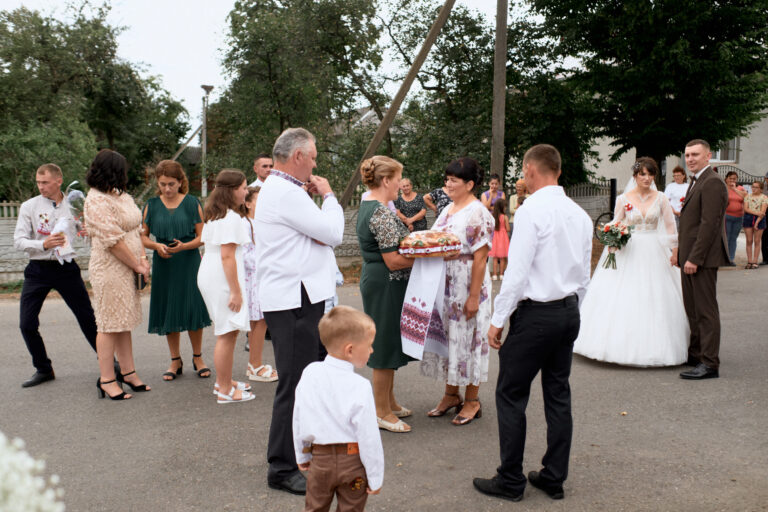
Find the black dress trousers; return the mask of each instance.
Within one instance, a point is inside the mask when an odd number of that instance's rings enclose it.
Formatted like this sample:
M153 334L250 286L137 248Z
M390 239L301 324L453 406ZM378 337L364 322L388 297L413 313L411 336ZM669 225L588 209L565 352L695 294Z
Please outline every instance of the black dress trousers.
M38 372L47 373L52 372L52 366L39 330L39 316L44 300L52 289L58 292L75 316L84 335L95 352L97 329L93 309L78 266L74 261L62 264L55 260L30 260L24 272L24 280L20 301L20 328L22 336L33 359L33 364Z
M312 305L305 290L302 285L301 296L301 306L295 309L263 313L271 332L276 366L279 377L273 405L273 412L270 428L267 454L269 463L268 480L274 482L282 481L298 470L293 446L292 419L296 387L306 366L324 356L325 351L321 351L321 344L318 331L318 324L324 312L324 300Z
M546 483L561 484L567 477L573 426L571 412L571 396L569 382L572 359L573 344L579 332L580 320L577 296L571 296L555 303L521 302L511 317L509 333L499 352L500 364L496 393L496 400L499 428L501 463L497 470L501 484L513 492L523 493L526 483L522 467L526 433L526 410L532 381L540 370L547 429L547 450L542 461L541 479Z

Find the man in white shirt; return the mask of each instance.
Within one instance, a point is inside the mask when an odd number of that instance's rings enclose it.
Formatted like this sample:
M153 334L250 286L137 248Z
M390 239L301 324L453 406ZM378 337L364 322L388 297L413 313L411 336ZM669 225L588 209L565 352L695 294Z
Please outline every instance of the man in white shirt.
M273 159L268 153L260 153L254 161L253 169L257 176L256 180L249 184L250 187L261 187L270 173L273 167Z
M566 196L562 188L557 185L561 164L559 152L551 145L537 145L528 150L522 162L526 185L531 194L515 213L515 226L509 248L509 261L500 292L495 300L495 308L488 334L489 344L499 351L500 364L496 393L501 459L496 475L490 479L475 478L473 483L480 492L514 501L522 500L526 480L522 468L526 431L525 412L533 379L540 370L547 426L547 450L542 461L543 469L529 472L528 481L554 499L563 499L563 483L567 476L572 430L569 379L573 345L580 327L579 305L590 279L593 223L584 210ZM504 323L510 315L510 330L502 346L501 339Z
M59 263L54 253L55 248L64 246L69 238L70 244L75 235L74 227L69 233L52 233L58 220L72 217L69 204L61 189L63 178L61 169L56 164L44 164L36 171L36 182L40 195L26 201L21 205L14 233L14 247L28 255L30 260L24 272L25 277L20 300L20 329L36 369L35 375L23 383L21 387L31 387L56 378L39 329L39 315L45 298L52 289L57 291L74 314L84 335L94 351L97 331L93 309L81 275L79 265L74 261Z
M284 130L277 140L273 150L276 166L264 183L256 206L254 220L259 224L257 280L260 305L271 333L279 379L274 401L268 448L268 483L270 487L296 494L305 494L306 480L298 469L294 453L291 427L295 388L305 367L318 359L322 353L317 324L324 313L324 302L335 294L335 259L332 247L341 244L344 228L344 213L326 179L312 175L317 154L314 136L302 127ZM323 206L319 209L306 191L323 197Z

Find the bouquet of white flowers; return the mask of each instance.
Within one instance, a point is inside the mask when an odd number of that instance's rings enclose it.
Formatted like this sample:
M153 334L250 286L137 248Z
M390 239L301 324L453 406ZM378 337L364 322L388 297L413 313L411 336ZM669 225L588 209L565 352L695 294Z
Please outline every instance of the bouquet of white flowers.
M40 474L45 468L45 462L32 458L24 449L24 442L18 438L11 441L0 431L0 510L7 512L63 512L65 508L64 504L59 501L64 491L57 487L59 483L59 477L53 474L47 482Z

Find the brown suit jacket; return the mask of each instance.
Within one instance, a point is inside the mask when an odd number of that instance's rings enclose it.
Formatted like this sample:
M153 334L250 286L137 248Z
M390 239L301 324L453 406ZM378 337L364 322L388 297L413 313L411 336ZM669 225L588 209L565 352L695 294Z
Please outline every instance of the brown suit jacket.
M726 265L729 261L729 256L725 231L724 217L728 202L728 192L724 181L709 166L686 195L679 219L679 241L678 260L681 268L687 260L701 267L717 267Z

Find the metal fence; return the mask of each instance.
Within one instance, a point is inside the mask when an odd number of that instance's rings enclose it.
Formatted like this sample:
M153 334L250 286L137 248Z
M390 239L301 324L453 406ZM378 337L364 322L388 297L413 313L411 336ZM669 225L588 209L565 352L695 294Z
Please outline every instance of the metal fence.
M17 202L0 202L0 218L14 218L18 217L18 213L21 203Z
M746 184L750 185L756 181L759 182L763 182L764 178L763 176L758 176L750 174L737 167L730 165L719 165L713 166L713 170L718 173L719 176L724 179L729 172L737 172L737 182L742 185Z

